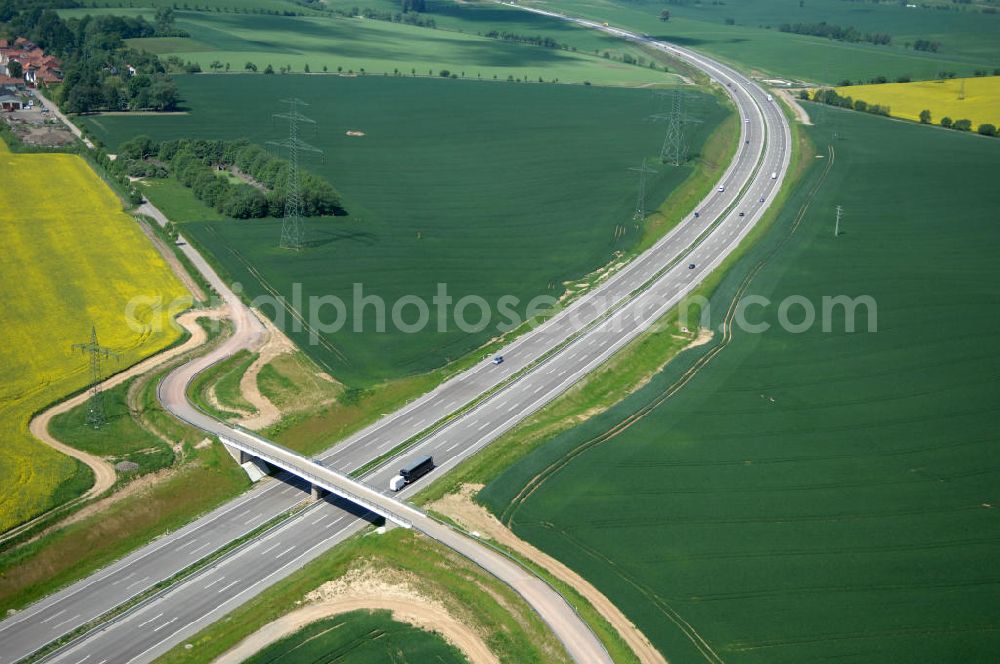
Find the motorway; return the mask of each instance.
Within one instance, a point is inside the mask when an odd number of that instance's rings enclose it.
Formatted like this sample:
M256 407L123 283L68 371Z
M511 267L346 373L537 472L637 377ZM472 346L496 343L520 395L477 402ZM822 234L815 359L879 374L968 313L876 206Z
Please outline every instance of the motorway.
M651 45L693 63L726 88L744 119L738 152L720 182L725 191L714 190L698 207L699 218L691 217L600 286L539 327L523 335L501 351L507 361L498 366L485 362L444 382L441 386L320 455L323 465L342 473L353 471L421 432L427 433L403 458L432 453L440 474L488 444L580 380L673 307L731 253L759 219L781 185L789 163L790 131L783 113L758 86L730 68L690 51L589 22L578 23ZM53 662L147 662L155 658L364 527L371 515L331 498L311 506L152 599L49 657ZM0 663L18 661L290 509L305 497L303 484L265 481L238 499L184 527L145 546L107 568L39 602L0 623ZM219 349L171 374L160 386L161 401L175 413L207 431L224 437L245 435L194 410L185 398L185 387L197 372L237 350L260 334L260 324L198 255L195 261L232 308L237 332ZM381 492L402 463L397 457L368 472L362 479ZM428 432L428 428L469 403L474 405L458 416ZM397 494L402 498L426 484L426 480Z

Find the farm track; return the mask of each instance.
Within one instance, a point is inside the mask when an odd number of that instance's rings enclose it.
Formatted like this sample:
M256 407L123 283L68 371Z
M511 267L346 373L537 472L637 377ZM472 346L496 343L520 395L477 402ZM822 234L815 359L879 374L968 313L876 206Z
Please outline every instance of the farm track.
M103 495L117 484L117 475L114 466L101 457L79 450L56 439L49 431L48 426L54 418L86 403L92 394L88 389L49 408L32 419L28 430L40 441L62 453L77 459L92 469L95 479L94 485L84 494L5 533L2 541L10 539L58 513ZM203 345L207 340L207 335L202 327L196 323L197 318L222 318L228 314L225 307L213 310L199 310L188 312L177 318L177 322L187 330L190 336L185 342L153 356L107 379L100 384L99 389L105 391L136 377L151 371Z

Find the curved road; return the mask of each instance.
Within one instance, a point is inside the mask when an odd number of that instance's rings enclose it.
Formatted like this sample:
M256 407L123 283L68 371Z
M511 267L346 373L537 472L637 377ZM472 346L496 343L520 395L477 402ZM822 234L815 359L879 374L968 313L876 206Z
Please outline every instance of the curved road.
M557 16L661 49L689 61L724 86L744 120L739 150L720 182L724 191L713 191L699 206L700 217L686 220L640 257L546 323L518 338L502 351L507 361L497 367L486 362L448 380L436 389L331 448L319 458L331 469L350 473L416 435L423 437L401 457L433 453L441 473L485 446L573 385L661 317L727 257L757 222L781 184L789 163L790 130L784 115L761 88L731 68L681 48L591 22ZM317 503L103 627L82 637L49 658L59 662L148 662L367 525L370 515L335 498ZM290 508L303 499L303 484L295 482L264 482L239 499L142 548L117 563L45 599L0 623L0 662L14 662L142 592ZM427 525L428 532L509 582L544 616L578 661L606 661L607 655L566 602L521 570L493 568L492 550L444 528L439 532ZM219 349L170 375L159 387L164 406L208 432L230 438L250 435L197 412L185 399L185 386L199 371L258 339L262 326L189 245L188 255L233 309L237 333ZM401 463L395 457L365 474L363 479L381 491ZM438 426L434 423L465 406L464 413ZM400 492L402 498L423 483Z

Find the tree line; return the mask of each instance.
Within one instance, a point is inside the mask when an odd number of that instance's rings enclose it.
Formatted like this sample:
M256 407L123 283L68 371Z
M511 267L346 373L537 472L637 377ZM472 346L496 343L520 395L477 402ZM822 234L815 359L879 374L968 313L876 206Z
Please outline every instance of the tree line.
M852 97L839 95L834 89L821 89L814 92L811 97L807 90L802 90L799 97L804 100L811 100L825 104L885 116L890 116L890 107L876 104L870 104L860 99L852 99ZM961 131L972 131L973 127L972 121L967 119L960 119L954 120L948 116L943 116L939 122L940 126ZM999 131L993 123L982 123L977 128L977 133L986 136L997 136ZM928 109L924 109L919 114L919 123L924 124L932 124L932 112Z
M121 145L119 157L120 167L133 176L164 177L169 174L191 189L197 198L223 214L240 219L282 216L286 204L289 166L288 161L270 154L264 149L245 140L234 141L185 139L163 141L158 143L143 134ZM310 173L300 171L299 188L301 203L300 213L304 216L335 215L344 214L339 194L327 181ZM235 182L223 172L234 170L253 182Z
M485 37L504 41L521 43L548 48L552 48L568 50L567 46L548 36L532 35L521 35L511 32L493 30L482 35Z
M812 100L829 105L841 107L883 116L890 116L890 107L877 104L870 104L860 99L854 100L852 97L839 95L835 90L829 89L822 89L814 92ZM808 91L802 91L803 98L808 100L809 96Z
M866 42L878 45L890 45L892 38L889 34L881 33L863 33L853 26L844 27L824 22L816 23L798 23L792 24L786 23L779 25L779 32L825 37L835 40L849 42Z
M173 26L172 12L157 12L157 25L152 25L143 18L105 15L63 19L53 10L37 6L19 10L12 0L0 0L0 34L11 39L22 35L61 60L64 77L57 100L66 112L83 113L101 110L149 110L168 111L177 109L180 97L162 62L154 55L126 47L124 39L157 36L175 36L180 33Z

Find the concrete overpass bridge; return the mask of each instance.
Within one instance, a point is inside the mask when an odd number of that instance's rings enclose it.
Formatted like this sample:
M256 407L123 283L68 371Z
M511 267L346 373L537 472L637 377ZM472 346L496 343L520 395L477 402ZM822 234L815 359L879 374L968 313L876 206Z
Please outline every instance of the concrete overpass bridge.
M384 518L389 522L408 529L413 528L413 518L427 518L425 514L411 505L381 493L365 483L329 468L316 461L249 432L239 429L231 429L227 434L219 436L221 442L238 456L241 464L252 459L263 461L270 466L281 469L311 484L313 499L320 499L324 492L333 494Z

